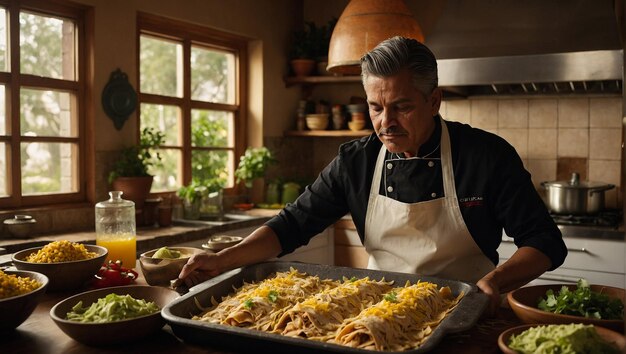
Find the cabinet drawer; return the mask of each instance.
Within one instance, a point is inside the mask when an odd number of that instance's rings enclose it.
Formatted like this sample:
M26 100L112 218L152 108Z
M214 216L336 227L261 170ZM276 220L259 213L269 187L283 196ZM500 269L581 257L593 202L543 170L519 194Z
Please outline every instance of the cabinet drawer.
M568 250L568 254L563 265L559 268L565 268L579 270L586 270L603 272L624 273L625 266L624 259L625 251L624 246L624 242L618 241L613 241L576 238L564 238ZM513 242L513 238L505 237L498 250L501 258L508 258L514 253L517 248Z

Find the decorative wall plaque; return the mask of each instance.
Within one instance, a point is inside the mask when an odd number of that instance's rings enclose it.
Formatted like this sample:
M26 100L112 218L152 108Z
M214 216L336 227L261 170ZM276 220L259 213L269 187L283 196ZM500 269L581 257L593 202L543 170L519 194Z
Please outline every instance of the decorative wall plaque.
M116 129L120 130L127 119L135 111L137 104L137 97L135 91L128 81L128 76L119 69L112 72L109 80L102 92L102 104L105 112L113 121Z

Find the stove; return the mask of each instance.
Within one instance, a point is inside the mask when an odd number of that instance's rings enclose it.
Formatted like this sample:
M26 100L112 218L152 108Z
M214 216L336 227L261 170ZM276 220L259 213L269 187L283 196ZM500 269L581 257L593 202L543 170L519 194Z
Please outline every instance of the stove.
M551 212L551 216L557 225L567 225L590 226L604 227L616 229L618 228L622 221L622 211L619 209L607 209L595 214L576 215L558 214Z

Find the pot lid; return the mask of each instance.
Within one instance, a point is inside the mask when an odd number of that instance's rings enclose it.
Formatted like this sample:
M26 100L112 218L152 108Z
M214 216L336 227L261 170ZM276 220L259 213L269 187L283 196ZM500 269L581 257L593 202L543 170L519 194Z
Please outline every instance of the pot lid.
M555 181L549 181L541 183L545 186L561 188L582 189L612 188L614 186L607 183L588 181L580 181L579 173L572 173L571 180Z

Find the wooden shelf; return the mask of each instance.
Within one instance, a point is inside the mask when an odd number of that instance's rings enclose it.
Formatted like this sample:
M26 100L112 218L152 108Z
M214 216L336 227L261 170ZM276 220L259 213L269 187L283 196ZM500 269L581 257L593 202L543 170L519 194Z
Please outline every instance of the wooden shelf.
M284 80L287 86L298 85L306 85L323 84L346 83L361 83L361 76L308 76L306 77L285 77Z
M369 135L374 131L366 128L365 130L354 131L350 130L316 130L294 131L286 131L284 135L288 136L313 137L361 137Z

